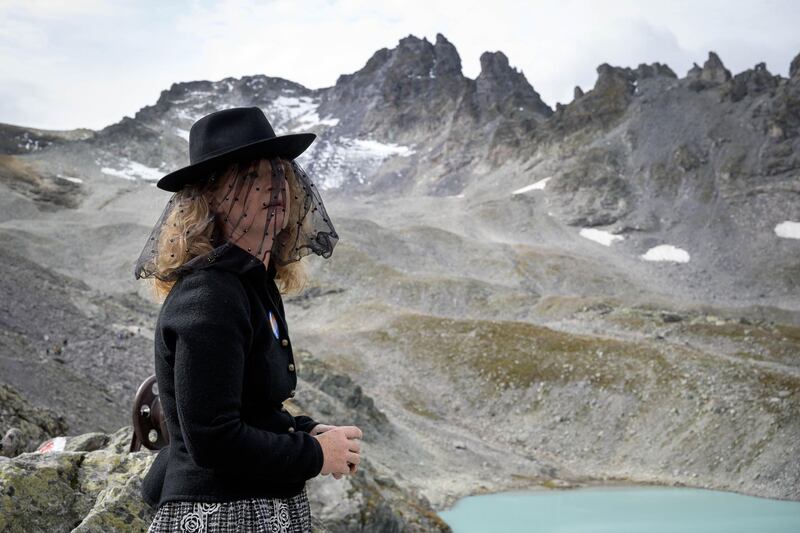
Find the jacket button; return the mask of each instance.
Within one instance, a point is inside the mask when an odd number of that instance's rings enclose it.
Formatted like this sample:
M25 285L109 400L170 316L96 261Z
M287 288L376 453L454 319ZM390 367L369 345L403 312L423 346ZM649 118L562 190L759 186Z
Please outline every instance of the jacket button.
M291 426L288 428L288 432L292 433L293 432L295 431L295 428Z
M281 345L285 347L286 346L288 345L288 340L284 338L284 339L281 340Z
M288 370L290 371L294 371L295 369L295 365L293 363L289 363L288 366Z
M290 391L290 396L293 397L295 396L295 390L293 389L291 390Z

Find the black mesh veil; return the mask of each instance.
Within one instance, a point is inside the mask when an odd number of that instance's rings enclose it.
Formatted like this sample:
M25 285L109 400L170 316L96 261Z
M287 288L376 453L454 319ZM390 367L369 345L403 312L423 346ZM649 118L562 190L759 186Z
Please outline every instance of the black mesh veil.
M158 219L135 265L135 279L151 277L172 281L221 255L233 245L243 249L266 264L269 258L277 265L285 265L312 253L329 258L339 238L329 218L317 188L303 168L296 161L274 157L241 159L211 171L207 180L189 184L171 196Z

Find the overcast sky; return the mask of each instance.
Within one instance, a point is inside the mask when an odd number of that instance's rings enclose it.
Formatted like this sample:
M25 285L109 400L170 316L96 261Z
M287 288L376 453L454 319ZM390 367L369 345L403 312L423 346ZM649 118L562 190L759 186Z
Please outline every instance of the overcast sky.
M410 34L433 41L439 31L458 48L465 76L473 78L479 73L479 55L485 51L503 51L551 107L571 100L575 84L589 90L594 83L599 63L634 67L643 62L665 62L682 78L695 61L701 65L713 49L733 75L764 60L770 72L788 77L789 62L800 50L800 1L750 1L609 1L527 1L346 0L202 1L0 0L0 122L54 129L85 127L99 129L156 102L160 92L176 82L259 74L286 78L312 88L332 86L338 75L359 70L377 49L394 47L401 38Z

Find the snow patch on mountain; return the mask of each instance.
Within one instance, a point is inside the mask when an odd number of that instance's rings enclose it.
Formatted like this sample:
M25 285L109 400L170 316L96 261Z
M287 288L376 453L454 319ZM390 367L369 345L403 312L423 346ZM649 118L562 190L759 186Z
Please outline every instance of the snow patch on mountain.
M612 242L619 240L623 240L624 236L614 234L607 231L593 228L580 228L579 235L583 237L606 246L610 246Z
M787 220L780 223L775 226L774 229L775 234L779 237L786 238L800 239L800 222Z
M342 137L342 141L350 144L350 149L355 151L364 157L384 159L393 155L397 155L402 157L406 157L416 152L409 147L392 143L383 143L369 139L353 139Z
M393 156L407 157L417 152L410 147L391 143L385 143L370 139L357 139L346 137L339 137L336 142L322 140L312 145L311 150L305 155L313 160L314 169L319 178L318 186L322 189L327 189L340 187L349 180L354 179L363 184L368 176L386 159Z
M512 192L512 195L521 194L533 190L543 190L548 182L552 177L552 176L542 179L532 184L523 187L516 190Z
M35 151L39 150L43 148L40 144L38 139L31 139L29 132L23 132L22 139L23 143L19 143L16 145L26 151Z
M688 262L690 258L689 254L687 251L669 244L663 244L651 248L644 254L640 256L642 259L650 261L668 261L684 263Z
M133 181L139 180L156 181L160 179L165 173L155 168L150 167L135 161L125 158L120 158L119 162L121 167L120 169L108 167L102 167L101 172L105 174Z
M56 174L56 177L75 183L81 184L83 181L82 179L74 177L61 174Z
M296 122L300 128L306 128L317 125L334 126L340 122L338 118L328 116L324 118L320 118L317 112L319 104L319 100L308 96L289 96L281 95L273 100L268 112L273 114L280 119L280 122Z
M175 128L175 133L179 136L187 141L187 144L189 141L189 134L190 134L189 130L187 130L179 128Z

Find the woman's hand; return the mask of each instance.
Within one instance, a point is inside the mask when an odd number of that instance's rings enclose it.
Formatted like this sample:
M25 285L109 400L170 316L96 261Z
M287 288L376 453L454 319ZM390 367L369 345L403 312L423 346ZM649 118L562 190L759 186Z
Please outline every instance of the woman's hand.
M316 435L335 428L341 426L330 425L319 423L315 425L309 433L312 435ZM357 469L357 464L348 463L350 470L349 474L354 474ZM333 477L338 480L344 475L341 473L333 473Z
M315 436L323 447L324 462L321 475L333 474L335 479L339 479L345 474L352 474L356 472L357 466L360 461L360 441L362 434L360 428L353 426L335 426L318 424L312 428L310 434Z

